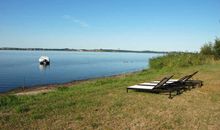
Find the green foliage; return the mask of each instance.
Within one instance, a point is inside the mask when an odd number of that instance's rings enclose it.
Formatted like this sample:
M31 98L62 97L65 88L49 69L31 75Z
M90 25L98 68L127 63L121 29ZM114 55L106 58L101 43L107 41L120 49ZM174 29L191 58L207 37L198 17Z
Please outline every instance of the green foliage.
M211 43L208 44L205 44L202 48L201 46L200 53L200 54L205 55L211 55L215 56L216 59L220 59L220 39L216 38L214 43L209 42Z
M158 57L150 59L149 64L150 64L150 68L156 69L169 68L186 67L194 66L209 63L213 60L213 56L206 56L196 53L170 53L161 57Z
M213 47L211 43L207 43L209 44L203 44L205 45L201 47L200 52L201 54L206 55L213 55L214 54L213 49Z
M215 42L214 46L213 50L214 48L214 53L215 57L219 59L220 57L220 39L216 39Z

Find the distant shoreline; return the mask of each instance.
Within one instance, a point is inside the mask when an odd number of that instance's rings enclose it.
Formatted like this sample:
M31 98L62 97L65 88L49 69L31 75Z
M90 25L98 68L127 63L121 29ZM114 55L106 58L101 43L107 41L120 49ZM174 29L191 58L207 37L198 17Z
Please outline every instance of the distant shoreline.
M9 50L24 51L68 51L83 52L117 52L132 53L158 53L162 54L167 53L169 52L163 51L153 51L147 50L141 51L127 50L111 49L75 49L65 48L61 49L45 48L22 48L6 47L2 47L1 49L0 47L0 51L3 50Z

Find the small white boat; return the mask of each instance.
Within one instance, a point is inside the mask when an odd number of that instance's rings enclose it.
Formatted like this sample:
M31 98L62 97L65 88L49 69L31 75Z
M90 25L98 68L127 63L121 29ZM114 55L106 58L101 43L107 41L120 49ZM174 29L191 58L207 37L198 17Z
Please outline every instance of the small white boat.
M41 56L39 59L39 63L42 65L49 65L50 64L50 60L49 57L45 56Z

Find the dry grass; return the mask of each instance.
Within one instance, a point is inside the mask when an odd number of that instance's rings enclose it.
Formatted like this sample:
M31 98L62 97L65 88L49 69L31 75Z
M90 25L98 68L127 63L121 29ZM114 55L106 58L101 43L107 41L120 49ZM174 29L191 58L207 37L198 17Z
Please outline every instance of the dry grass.
M55 91L43 94L24 96L4 96L0 97L1 101L0 112L0 129L72 129L138 129L216 129L220 129L220 63L206 65L198 66L187 68L181 68L174 70L163 70L161 71L149 70L129 75L101 79L83 82L72 87L59 88ZM168 95L164 94L156 94L141 92L130 91L126 94L126 87L146 80L159 79L165 75L170 74L175 74L179 77L185 74L191 73L196 70L199 70L198 76L194 77L204 81L204 87L193 89L173 98L172 100L168 99Z

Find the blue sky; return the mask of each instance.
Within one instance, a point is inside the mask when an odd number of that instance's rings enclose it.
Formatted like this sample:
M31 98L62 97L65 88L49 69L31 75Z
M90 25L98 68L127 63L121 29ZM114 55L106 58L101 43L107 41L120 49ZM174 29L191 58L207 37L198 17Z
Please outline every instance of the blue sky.
M55 48L78 48L92 49L96 48L117 49L142 50L150 50L179 51L198 51L205 42L213 41L216 37L220 36L220 0L0 0L0 47L32 47Z

